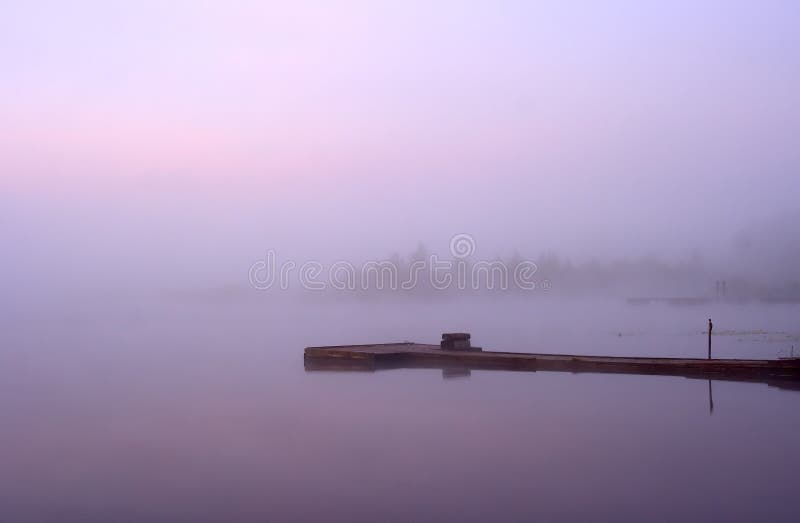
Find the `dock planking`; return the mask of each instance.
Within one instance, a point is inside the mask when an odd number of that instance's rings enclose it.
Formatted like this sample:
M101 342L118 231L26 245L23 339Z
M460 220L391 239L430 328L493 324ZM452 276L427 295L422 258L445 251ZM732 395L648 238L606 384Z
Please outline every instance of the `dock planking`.
M568 354L546 354L484 351L480 350L460 350L444 349L438 345L405 342L380 344L307 347L304 352L304 364L307 371L337 370L350 371L372 371L384 369L408 368L525 371L548 371L578 373L605 373L674 376L689 378L740 381L757 381L788 388L800 388L800 358L772 360L742 359L661 358L572 355Z

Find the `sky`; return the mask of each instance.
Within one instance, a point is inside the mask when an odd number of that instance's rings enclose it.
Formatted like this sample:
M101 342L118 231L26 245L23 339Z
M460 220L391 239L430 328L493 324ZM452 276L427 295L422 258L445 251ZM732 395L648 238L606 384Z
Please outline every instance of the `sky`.
M6 241L11 279L36 279L56 262L66 281L114 279L121 269L126 276L234 280L269 248L287 257L347 258L412 251L420 240L442 249L454 233L472 234L482 255L553 252L579 260L652 255L674 260L697 255L733 263L742 231L773 231L784 244L797 230L800 154L800 3L789 1L624 2L410 1L251 2L247 1L89 1L55 2L6 0L0 4L0 232Z

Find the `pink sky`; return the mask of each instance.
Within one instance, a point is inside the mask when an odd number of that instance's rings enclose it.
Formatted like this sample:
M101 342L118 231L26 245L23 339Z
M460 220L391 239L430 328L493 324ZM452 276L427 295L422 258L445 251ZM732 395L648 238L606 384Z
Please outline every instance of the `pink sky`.
M243 215L261 216L257 207L320 209L328 226L351 231L368 215L386 244L468 229L496 238L504 230L533 231L542 247L586 252L608 243L621 250L631 238L680 236L670 244L685 251L704 243L709 234L696 227L702 221L715 229L711 236L728 239L743 224L797 208L799 156L795 141L800 129L800 57L797 32L798 8L793 2L673 2L656 6L630 2L394 2L21 2L8 3L0 20L0 170L5 193L19 209L72 194L124 208L145 197L168 202L173 194L203 192L194 211L202 221L218 219L200 212L227 203ZM444 192L483 212L467 218L441 201ZM397 224L394 216L414 207L416 218ZM163 203L163 220L169 220L170 204ZM540 223L560 225L539 231Z

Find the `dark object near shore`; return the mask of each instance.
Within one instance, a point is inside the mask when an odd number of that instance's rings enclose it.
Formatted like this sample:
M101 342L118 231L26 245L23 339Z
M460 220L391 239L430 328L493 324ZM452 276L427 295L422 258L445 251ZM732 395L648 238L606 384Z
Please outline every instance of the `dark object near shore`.
M470 341L471 335L468 333L443 333L441 342L440 343L440 348L444 350L467 351L481 351L481 347L472 347Z

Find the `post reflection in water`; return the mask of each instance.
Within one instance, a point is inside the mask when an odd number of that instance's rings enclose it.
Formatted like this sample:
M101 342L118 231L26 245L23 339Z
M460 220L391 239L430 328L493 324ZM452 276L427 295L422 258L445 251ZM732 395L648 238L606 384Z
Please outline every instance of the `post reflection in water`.
M713 398L712 386L712 382L709 378L708 383L708 389L709 411L709 415L713 414L714 407Z

